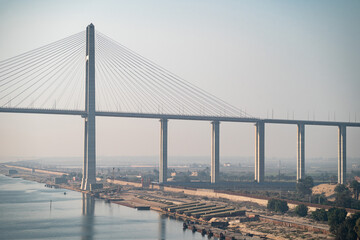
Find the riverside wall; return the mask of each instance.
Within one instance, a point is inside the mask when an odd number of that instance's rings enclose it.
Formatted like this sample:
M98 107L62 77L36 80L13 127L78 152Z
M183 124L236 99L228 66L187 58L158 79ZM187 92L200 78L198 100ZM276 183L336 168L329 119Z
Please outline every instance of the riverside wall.
M12 165L5 165L5 167L10 168L14 168L25 171L30 171L31 173L34 169L34 172L38 173L42 173L47 174L60 176L65 175L69 175L69 174L64 172L60 172L54 171L46 170L31 168L24 167Z

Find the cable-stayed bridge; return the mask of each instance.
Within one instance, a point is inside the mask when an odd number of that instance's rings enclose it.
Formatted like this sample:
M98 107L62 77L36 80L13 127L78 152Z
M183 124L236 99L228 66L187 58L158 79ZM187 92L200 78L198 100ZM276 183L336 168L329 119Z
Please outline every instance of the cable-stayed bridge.
M220 122L249 122L255 124L255 181L260 182L264 181L265 169L265 124L297 124L298 131L297 180L305 177L305 125L325 125L339 127L338 183L346 182L346 127L360 127L360 123L271 119L263 119L252 117L244 111L225 102L175 75L106 36L95 30L94 24L90 24L84 31L47 45L6 60L0 62L0 112L45 114L78 115L84 118L84 157L82 189L89 191L91 184L96 184L96 157L95 126L96 116L140 118L155 118L160 120L161 133L160 138L160 159L159 182L164 183L167 178L167 149L168 119L207 121L211 122L212 129L211 152L211 183L219 182L219 163L220 159L219 144Z

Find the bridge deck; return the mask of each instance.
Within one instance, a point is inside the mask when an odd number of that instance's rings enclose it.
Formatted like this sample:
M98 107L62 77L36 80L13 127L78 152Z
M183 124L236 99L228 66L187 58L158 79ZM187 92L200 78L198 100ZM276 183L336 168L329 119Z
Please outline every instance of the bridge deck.
M327 121L303 120L272 119L249 118L218 116L183 115L162 114L152 113L142 113L120 112L113 112L95 111L96 116L109 117L141 118L156 119L164 119L183 120L206 121L233 122L255 123L261 121L265 123L274 124L299 124L310 125L333 126L341 126L339 125L350 127L360 127L360 123L354 122ZM0 112L11 113L19 113L42 114L67 115L74 115L85 116L87 112L79 110L46 109L15 108L0 108Z

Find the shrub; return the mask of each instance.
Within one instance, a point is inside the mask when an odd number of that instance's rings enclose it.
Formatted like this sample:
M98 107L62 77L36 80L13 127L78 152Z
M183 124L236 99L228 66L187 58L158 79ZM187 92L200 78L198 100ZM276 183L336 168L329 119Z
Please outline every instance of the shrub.
M311 218L317 221L328 221L327 213L325 209L317 209L311 213Z
M308 207L306 205L302 204L301 204L297 206L296 205L295 212L298 216L305 217L307 215L308 211Z
M360 218L358 219L357 219L354 229L354 230L357 234L357 235L360 240Z
M360 188L360 184L357 180L353 180L350 184L350 188L352 189L354 196L355 199L358 200L359 200Z
M299 180L296 186L297 192L302 196L307 195L311 195L312 193L312 188L314 185L312 177L308 176L306 178L302 179Z
M355 209L360 210L360 201L355 199L352 199L351 202L351 208Z
M278 201L274 199L270 199L268 202L267 207L268 210L275 211L275 202Z
M338 227L344 222L346 218L347 212L345 209L334 208L330 208L328 212L328 223L330 227L330 232L334 233L335 234L337 230Z
M286 201L274 199L270 199L268 202L267 207L267 209L272 211L284 213L288 211L288 209L289 209Z
M352 239L356 240L358 236L357 233L356 223L360 218L360 213L356 213L351 216L346 218L341 224L337 225L337 226L334 232L335 232L336 237L334 238L337 240L352 240Z
M336 199L335 203L337 207L342 207L347 208L351 207L352 198L351 197L351 193L349 189L344 185L340 184L338 184L335 189L336 195Z
M289 209L289 208L286 201L278 200L275 205L275 211L278 212L284 213L288 211Z

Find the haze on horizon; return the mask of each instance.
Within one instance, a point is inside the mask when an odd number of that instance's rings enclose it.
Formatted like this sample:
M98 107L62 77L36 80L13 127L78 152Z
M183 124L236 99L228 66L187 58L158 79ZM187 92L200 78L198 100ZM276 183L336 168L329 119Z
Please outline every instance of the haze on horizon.
M360 1L317 1L309 2L287 1L153 1L138 0L134 1L48 1L42 0L24 1L16 0L10 1L0 0L0 61L55 41L81 31L92 21L98 30L188 81L256 117L285 118L348 121L360 121L360 70L359 66L360 58ZM83 119L79 117L0 113L0 161L12 158L79 157L83 155ZM159 156L159 120L152 120L97 117L97 156ZM172 156L210 156L210 122L169 121L169 162ZM254 125L241 123L220 123L220 156L254 156ZM265 158L296 158L296 126L278 125L266 125ZM337 158L337 127L306 126L306 158ZM347 128L347 157L360 158L360 128Z

